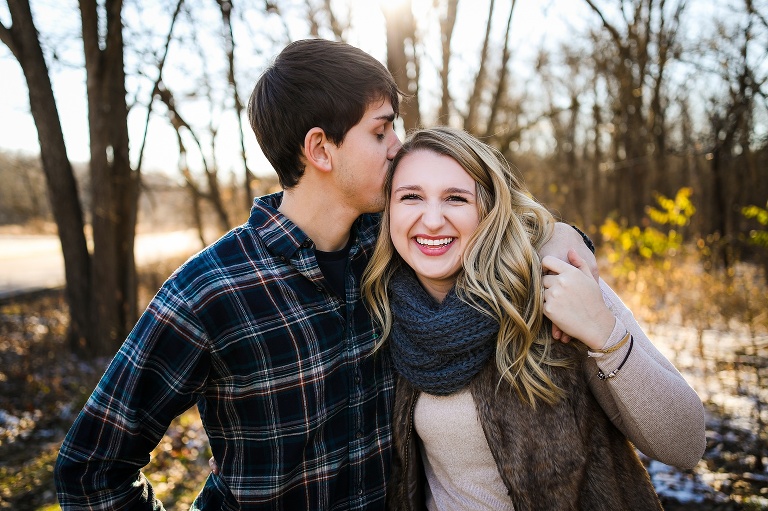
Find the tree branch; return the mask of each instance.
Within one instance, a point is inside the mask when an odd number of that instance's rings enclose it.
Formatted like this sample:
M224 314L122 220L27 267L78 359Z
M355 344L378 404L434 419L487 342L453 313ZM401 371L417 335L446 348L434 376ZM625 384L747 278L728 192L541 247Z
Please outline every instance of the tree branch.
M600 9L594 4L592 0L585 0L586 2L599 17L600 17L604 27L610 32L617 44L621 46L621 36L615 27L609 23Z
M0 39L9 49L17 60L20 60L19 49L13 36L12 30L0 22Z
M173 14L170 26L166 40L163 54L158 64L158 74L154 83L149 101L147 107L147 114L145 123L144 132L140 148L136 170L139 174L141 172L143 159L148 133L148 127L156 93L162 80L162 76L165 63L168 54L174 27L177 19L182 7L184 0L178 0L176 8Z

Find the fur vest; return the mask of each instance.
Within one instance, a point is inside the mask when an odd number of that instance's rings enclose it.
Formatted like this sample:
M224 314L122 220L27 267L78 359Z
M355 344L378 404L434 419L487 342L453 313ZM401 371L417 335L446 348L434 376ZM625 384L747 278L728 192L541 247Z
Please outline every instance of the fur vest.
M611 422L590 392L583 367L553 368L553 380L567 394L555 405L538 404L536 411L521 401L512 388L504 383L497 387L500 376L492 359L469 385L489 447L516 511L541 511L564 510L606 511L625 510L641 511L662 509L647 472L627 439ZM403 378L397 378L393 428L394 442L392 472L388 488L388 509L419 511L426 510L424 488L426 482L412 417L419 393ZM552 347L555 355L573 356L573 348L557 343Z

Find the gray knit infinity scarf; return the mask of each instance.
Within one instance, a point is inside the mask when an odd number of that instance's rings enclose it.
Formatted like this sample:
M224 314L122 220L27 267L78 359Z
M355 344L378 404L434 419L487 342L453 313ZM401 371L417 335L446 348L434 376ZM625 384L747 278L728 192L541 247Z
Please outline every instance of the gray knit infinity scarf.
M460 299L453 288L442 303L438 303L422 288L411 269L397 271L390 283L391 308L393 315L393 327L390 341L392 357L396 370L414 386L421 391L436 395L447 395L464 388L483 367L495 350L495 341L499 326L495 319L478 311Z

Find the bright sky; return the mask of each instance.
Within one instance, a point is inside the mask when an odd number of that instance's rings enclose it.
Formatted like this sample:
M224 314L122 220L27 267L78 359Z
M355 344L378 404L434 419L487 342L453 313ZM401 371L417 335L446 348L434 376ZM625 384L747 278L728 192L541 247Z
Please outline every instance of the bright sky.
M584 2L576 0L518 0L513 17L512 58L516 80L523 80L536 50L544 43L555 44L582 28L590 14ZM30 115L26 85L20 68L6 47L0 43L0 149L35 154L39 152L36 129ZM53 78L54 88L69 155L73 161L88 161L87 113L82 70L56 66ZM452 46L457 55L451 66L451 78L455 87L467 86L474 76L484 31L488 0L462 0L459 4L459 13ZM337 0L338 3L351 2L354 32L348 40L384 62L386 57L383 15L378 6L371 1ZM177 150L176 136L163 117L151 121L144 169L163 169L175 174L177 166ZM234 120L221 119L220 124L218 163L225 169L236 165L238 137ZM33 6L48 3L54 7L35 10L41 32L52 23L62 23L59 19L65 9L77 12L72 2L50 4L50 0L38 0ZM146 111L137 107L131 112L129 123L134 161L142 137ZM247 134L247 152L257 173L269 170L249 130ZM511 0L497 0L494 30L498 35L503 32ZM417 20L425 20L433 0L413 0ZM434 89L438 79L425 70L423 87ZM437 41L434 31L437 24L433 22L426 28L428 40ZM10 19L6 6L0 6L0 19L8 25ZM428 108L437 100L437 93L421 99ZM428 58L436 62L440 58L436 47ZM401 0L382 0L388 5ZM295 39L307 34L291 33ZM254 82L259 75L256 71L251 78ZM498 44L502 36L493 39Z

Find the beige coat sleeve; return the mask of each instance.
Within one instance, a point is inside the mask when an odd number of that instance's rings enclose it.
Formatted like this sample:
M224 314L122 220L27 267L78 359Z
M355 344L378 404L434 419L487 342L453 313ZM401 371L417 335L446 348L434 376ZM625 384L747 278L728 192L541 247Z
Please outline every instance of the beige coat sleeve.
M606 346L614 345L624 337L626 331L632 334L633 341L629 357L615 377L604 380L597 378L598 368L607 374L619 367L630 349L629 342L614 352L605 354L591 353L585 364L591 390L611 420L642 453L666 464L684 468L691 468L697 464L705 451L705 427L704 410L700 398L670 361L659 352L640 327L633 315L611 288L601 278L600 285L606 303L616 318L616 326Z

